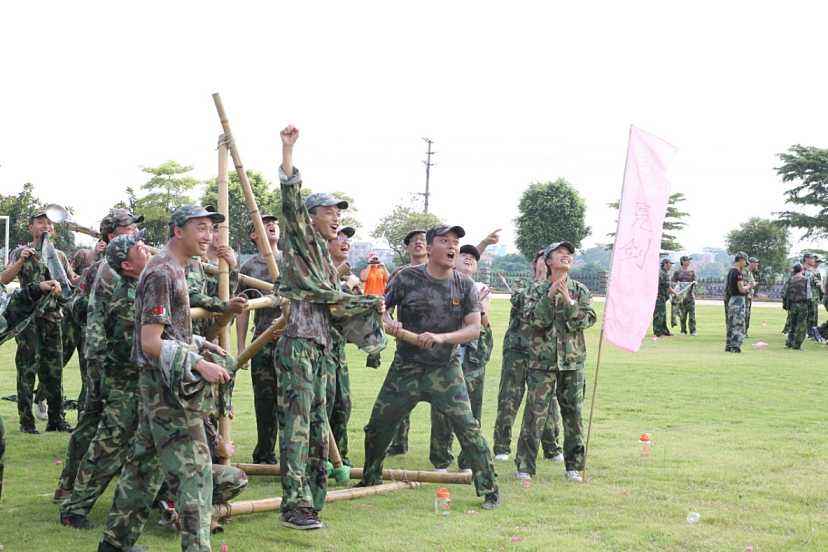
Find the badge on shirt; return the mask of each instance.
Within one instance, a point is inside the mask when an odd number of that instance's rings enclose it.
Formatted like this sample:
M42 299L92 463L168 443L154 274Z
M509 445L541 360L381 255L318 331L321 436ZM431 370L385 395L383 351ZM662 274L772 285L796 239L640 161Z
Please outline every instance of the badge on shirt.
M154 307L151 310L151 314L155 316L166 316L166 310L165 306L161 305Z
M452 305L455 306L459 306L460 304L460 299L458 298L452 298Z

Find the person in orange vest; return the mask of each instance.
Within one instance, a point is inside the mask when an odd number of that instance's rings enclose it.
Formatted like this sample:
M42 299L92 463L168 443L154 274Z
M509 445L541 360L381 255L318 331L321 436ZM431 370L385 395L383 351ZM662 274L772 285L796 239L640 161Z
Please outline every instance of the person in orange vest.
M364 285L363 287L365 295L383 296L388 282L389 274L387 270L381 262L376 254L372 253L369 256L369 263L367 267L361 271L360 278Z

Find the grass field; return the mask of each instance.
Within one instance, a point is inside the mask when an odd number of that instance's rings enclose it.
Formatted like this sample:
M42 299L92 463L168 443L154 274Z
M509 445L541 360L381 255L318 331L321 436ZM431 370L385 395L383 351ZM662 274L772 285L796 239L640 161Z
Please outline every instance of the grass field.
M539 474L528 489L515 482L513 462L496 463L504 505L494 512L483 512L471 486L452 486L452 514L444 519L433 515L434 484L385 496L327 505L322 516L328 528L305 534L280 527L276 512L237 517L213 541L215 551L225 542L231 551L312 549L333 550L743 550L752 543L754 551L828 550L828 406L826 349L808 342L803 353L785 350L779 330L785 321L782 309L754 308L752 335L740 355L724 354L722 307L701 306L698 337L680 336L646 341L637 355L607 348L601 369L588 484L567 484L561 464L539 463ZM21 435L14 403L0 401L7 429L6 486L0 509L0 543L9 551L94 550L101 531L81 532L58 526L58 509L51 501L68 437L64 434ZM352 459L361 466L364 425L393 354L385 352L380 370L365 369L363 354L350 350L354 408L350 429ZM508 300L494 301L495 349L487 374L483 424L486 439L491 441L500 371L500 345L508 314ZM249 375L245 371L236 387L237 419L233 431L238 461L249 462L256 435ZM429 406L420 404L413 413L410 453L388 460L386 467L428 469ZM156 526L153 516L139 542L153 550L179 550L178 537ZM0 396L15 393L14 342L0 348ZM282 491L276 478L255 477L241 499L277 496ZM593 387L598 327L589 331L588 390ZM64 377L67 396L76 396L79 386L77 363L73 358ZM111 502L111 489L94 508L91 519L100 526ZM653 456L642 458L637 438L648 431L654 440ZM686 519L689 512L699 512L701 521L691 526ZM760 339L770 344L766 350L756 350L751 344Z

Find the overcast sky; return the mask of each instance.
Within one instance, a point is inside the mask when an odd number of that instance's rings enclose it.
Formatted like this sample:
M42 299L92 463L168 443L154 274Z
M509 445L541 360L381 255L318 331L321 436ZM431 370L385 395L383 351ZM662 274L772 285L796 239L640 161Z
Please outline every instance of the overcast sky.
M77 221L95 226L128 185L137 186L147 179L140 169L171 159L194 166L194 176L203 180L216 175L215 141L221 129L209 94L221 92L246 168L262 171L273 180L280 156L278 129L290 122L302 130L294 159L312 190L341 190L355 197L365 236L391 205L424 188L424 135L434 139L438 153L432 175L432 211L452 222L464 225L473 240L501 225L506 244L512 245L519 195L531 181L565 177L585 196L592 235L584 244L600 243L614 227L614 213L605 206L619 196L629 124L634 124L678 146L672 190L686 193L690 227L679 236L685 247L722 246L725 233L752 216L767 216L783 207L783 186L774 172L778 153L795 143L827 147L825 8L817 3L778 2L768 9L758 3L676 2L537 3L421 2L138 2L17 2L5 4L0 19L0 46L3 56L0 91L0 193L13 193L29 180L44 201L73 205Z

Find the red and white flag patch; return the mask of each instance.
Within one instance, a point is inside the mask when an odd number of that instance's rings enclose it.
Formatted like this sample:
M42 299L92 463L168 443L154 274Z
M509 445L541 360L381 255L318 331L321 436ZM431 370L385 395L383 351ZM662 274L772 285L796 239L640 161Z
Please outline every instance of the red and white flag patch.
M165 306L161 305L157 306L156 306L151 309L151 314L155 316L166 316L167 312Z

